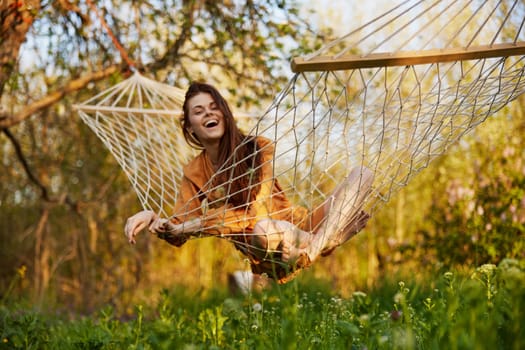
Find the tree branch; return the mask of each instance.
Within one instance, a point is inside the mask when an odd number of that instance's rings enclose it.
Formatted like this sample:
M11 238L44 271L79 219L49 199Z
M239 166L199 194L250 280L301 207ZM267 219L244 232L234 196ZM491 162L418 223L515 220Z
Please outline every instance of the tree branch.
M71 199L69 195L65 193L59 197L55 198L50 197L48 190L46 187L37 177L32 171L30 166L26 159L19 142L11 132L7 128L2 130L1 130L11 142L18 158L27 176L32 183L34 183L39 190L44 201L51 203L65 203L74 211L78 213L81 207L87 205L99 202L104 197L114 181L118 177L118 173L114 173L111 177L107 179L106 183L102 185L95 198L87 201L75 201Z
M20 47L26 38L26 35L39 11L41 6L40 0L17 1L13 0L1 0L0 3L0 97L3 93L5 84L12 72L17 62Z
M187 10L185 15L186 20L183 24L179 35L173 45L169 47L163 57L148 65L147 68L153 71L166 67L170 63L174 63L175 59L179 57L179 51L184 44L189 38L191 33L191 29L194 23L195 13L198 9L198 5L193 1L190 2L186 1L185 6Z
M49 197L47 189L40 181L32 172L30 167L22 151L22 149L19 143L12 133L7 129L2 129L3 132L11 142L14 148L15 152L25 171L30 181L34 183L40 190L43 199L47 201L51 201Z
M0 114L0 129L5 129L13 126L23 121L43 109L62 99L68 93L84 88L89 82L101 80L118 71L122 67L118 65L113 65L101 71L95 72L70 81L67 85L60 89L49 94L38 101L31 104L15 115L4 114L3 119Z

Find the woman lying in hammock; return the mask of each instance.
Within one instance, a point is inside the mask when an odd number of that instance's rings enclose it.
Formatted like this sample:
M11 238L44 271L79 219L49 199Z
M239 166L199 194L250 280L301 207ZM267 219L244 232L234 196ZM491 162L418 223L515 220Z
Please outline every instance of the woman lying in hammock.
M130 243L135 243L135 236L145 228L171 244L180 247L191 237L199 237L213 235L229 239L249 258L253 272L257 274L265 273L283 284L321 255L327 255L362 229L370 217L361 210L363 201L369 193L373 177L371 171L363 167L354 170L322 205L309 212L304 208L290 203L273 175L273 144L265 138L245 136L237 127L231 111L226 101L213 86L202 83L192 83L187 92L183 108L182 130L188 144L203 150L200 154L186 165L177 200L171 218L161 218L151 211L142 211L127 219L125 233Z

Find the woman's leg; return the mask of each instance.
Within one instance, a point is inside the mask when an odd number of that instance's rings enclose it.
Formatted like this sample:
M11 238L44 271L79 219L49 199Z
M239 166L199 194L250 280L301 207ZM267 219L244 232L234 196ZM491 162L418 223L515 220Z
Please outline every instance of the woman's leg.
M313 234L302 230L293 224L287 221L268 219L264 219L257 222L254 228L254 231L251 237L252 253L260 259L267 259L276 253L280 254L280 261L287 263L292 263L302 255L307 253L308 247L313 237Z
M359 167L353 169L349 175L345 179L324 202L324 218L320 226L316 230L315 237L310 244L309 255L312 261L321 253L325 254L329 251L342 244L352 237L364 227L369 219L369 215L362 210L365 200L370 193L374 177L373 172L369 169L365 167Z
M333 193L324 203L324 218L320 226L314 233L301 230L293 224L286 221L267 219L260 220L256 223L250 242L252 246L251 253L260 259L271 259L274 254L281 254L280 261L287 263L292 263L305 253L312 262L321 254L326 255L327 252L344 243L363 228L369 219L369 215L361 210L365 199L369 195L373 180L373 171L363 167L353 169L349 176L335 189Z

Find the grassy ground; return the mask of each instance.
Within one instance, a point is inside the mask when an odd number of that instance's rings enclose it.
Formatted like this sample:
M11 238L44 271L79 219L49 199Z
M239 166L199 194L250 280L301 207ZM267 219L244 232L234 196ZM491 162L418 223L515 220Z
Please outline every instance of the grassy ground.
M163 292L159 304L152 306L136 306L131 319L124 319L108 308L88 317L72 319L40 312L3 300L0 310L0 349L517 349L525 349L525 267L515 260L505 260L499 266L483 265L464 275L448 272L429 277L425 283L395 280L385 281L372 290L365 292L356 292L349 298L341 298L329 286L318 281L294 282L256 294L234 297L221 290L202 296L194 295L192 290L172 290Z

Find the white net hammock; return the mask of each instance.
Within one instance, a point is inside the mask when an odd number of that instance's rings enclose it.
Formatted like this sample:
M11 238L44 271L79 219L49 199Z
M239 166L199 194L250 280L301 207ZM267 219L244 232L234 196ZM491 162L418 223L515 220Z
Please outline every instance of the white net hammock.
M352 215L361 209L371 214L387 201L416 174L463 136L525 91L525 5L522 0L508 1L443 0L429 1L407 0L309 56L293 59L292 66L295 74L262 116L250 120L248 133L271 140L274 149L272 169L286 197L294 204L310 209L317 208L349 175L354 177L355 190L348 193L348 203L361 195L362 202ZM184 91L148 79L137 73L129 79L77 106L81 118L98 136L115 157L128 177L143 207L154 211L165 217L170 217L182 177L184 165L199 153L184 141L179 121ZM360 183L371 181L363 197ZM363 179L363 169L368 172Z

